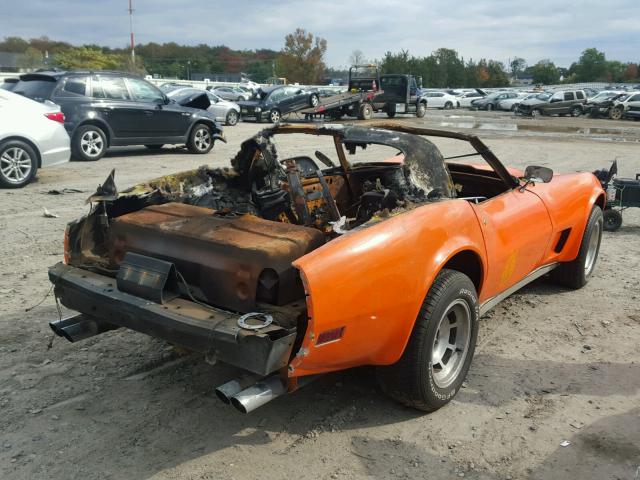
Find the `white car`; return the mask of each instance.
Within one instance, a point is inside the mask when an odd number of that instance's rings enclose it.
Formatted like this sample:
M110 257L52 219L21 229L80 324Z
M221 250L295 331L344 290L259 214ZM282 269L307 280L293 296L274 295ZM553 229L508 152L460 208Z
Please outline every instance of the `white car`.
M21 188L35 178L38 168L47 167L68 162L70 157L70 139L64 127L64 115L61 111L59 106L49 102L45 103L40 103L9 91L0 89L0 187L11 188Z
M482 98L486 96L486 94L480 91L472 91L470 92L465 92L460 95L456 97L460 106L464 108L471 108L471 101Z
M433 91L429 91L424 95L427 99L427 104L428 108L434 108L447 109L458 108L460 105L456 97L445 92Z

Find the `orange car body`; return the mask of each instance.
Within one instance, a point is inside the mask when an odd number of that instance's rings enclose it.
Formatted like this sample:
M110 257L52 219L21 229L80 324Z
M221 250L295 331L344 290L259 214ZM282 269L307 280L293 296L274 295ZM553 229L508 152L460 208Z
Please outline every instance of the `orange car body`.
M481 309L539 269L560 262L573 260L577 254L588 216L594 204L604 207L604 193L597 179L589 173L555 175L551 182L531 185L524 189L516 188L478 204L459 199L425 205L384 221L365 230L341 237L299 259L294 265L300 270L306 289L310 321L301 350L290 364L289 375L293 377L321 373L363 365L388 365L399 359L407 343L420 307L436 275L458 254L471 255L480 265L480 277L475 281ZM315 341L321 333L335 329L344 329L339 340L318 345ZM564 231L567 235L558 249Z

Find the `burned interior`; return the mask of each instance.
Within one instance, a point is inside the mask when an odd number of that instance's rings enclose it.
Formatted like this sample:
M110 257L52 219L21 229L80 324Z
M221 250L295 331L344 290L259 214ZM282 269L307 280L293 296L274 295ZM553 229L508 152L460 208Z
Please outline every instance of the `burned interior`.
M170 340L201 351L213 350L224 360L264 375L285 365L306 330L305 296L302 281L292 262L337 237L430 202L440 202L461 197L478 202L508 190L515 182L491 153L475 136L389 125L379 127L284 125L265 130L244 142L228 168L216 169L205 168L163 177L118 193L112 175L89 200L91 212L67 228L67 264L82 269L82 281L91 282L89 272L114 279L106 288L156 303L135 306L124 325L144 332L148 324L132 325L141 314L139 309L162 308L164 315L173 314L203 323L189 327L216 330L221 336L209 335L210 343L192 339L187 328L182 339L173 334ZM334 141L336 163L320 150L301 156L281 159L273 140L276 135L299 134L326 136ZM469 165L447 162L426 134L466 140L494 169L479 169ZM101 306L65 287L69 272L61 282L54 266L51 275L63 304L83 312L101 310ZM259 337L270 343L261 356L273 356L273 361L240 359L246 352L225 347L225 342L252 341ZM360 164L353 160L370 145L385 145L397 152L394 157ZM262 312L248 319L244 329L236 324L237 314L247 314ZM162 337L162 324L153 332Z

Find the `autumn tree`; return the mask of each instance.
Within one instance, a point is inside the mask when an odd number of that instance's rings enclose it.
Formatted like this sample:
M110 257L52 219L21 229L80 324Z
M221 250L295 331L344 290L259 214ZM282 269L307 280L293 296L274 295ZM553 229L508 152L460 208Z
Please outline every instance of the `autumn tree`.
M308 85L321 83L323 79L325 69L325 65L323 60L327 47L327 43L325 39L315 36L311 33L301 28L297 28L293 33L286 35L285 40L285 45L278 59L278 72L292 82L297 82Z

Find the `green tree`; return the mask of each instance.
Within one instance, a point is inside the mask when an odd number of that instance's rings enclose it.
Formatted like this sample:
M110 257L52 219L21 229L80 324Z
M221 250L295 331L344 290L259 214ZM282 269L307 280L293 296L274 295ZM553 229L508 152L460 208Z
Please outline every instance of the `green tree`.
M126 62L121 54L105 53L97 49L85 47L74 47L56 54L55 59L55 64L65 69L79 69L102 70L107 70L111 69L115 70L122 69Z
M0 51L16 53L24 53L30 45L27 41L19 37L5 37L3 41L0 44Z
M560 79L560 74L554 63L547 59L543 59L538 62L532 67L531 72L534 84L545 84L543 85L557 84Z
M318 84L323 80L325 67L323 59L327 48L327 43L325 39L313 35L313 34L301 28L297 28L294 32L285 36L285 45L278 59L277 66L279 75L286 77L290 81L305 84Z
M569 74L576 73L575 79L580 82L586 82L602 80L606 80L607 74L607 62L604 53L599 51L595 48L589 48L583 51L577 63L572 64Z
M43 54L38 50L30 46L26 50L22 55L19 61L19 66L25 68L31 68L31 69L42 66L43 62Z

